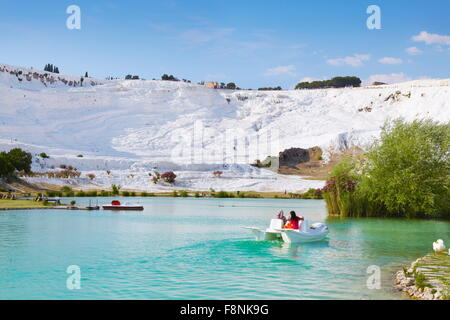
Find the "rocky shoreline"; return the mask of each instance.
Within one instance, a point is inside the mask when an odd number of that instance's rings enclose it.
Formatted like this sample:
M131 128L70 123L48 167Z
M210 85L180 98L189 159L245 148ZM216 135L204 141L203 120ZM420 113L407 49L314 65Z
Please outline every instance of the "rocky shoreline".
M450 256L444 253L442 254L430 254L413 262L410 267L397 272L395 278L396 288L405 293L412 299L429 300L446 300L450 299Z

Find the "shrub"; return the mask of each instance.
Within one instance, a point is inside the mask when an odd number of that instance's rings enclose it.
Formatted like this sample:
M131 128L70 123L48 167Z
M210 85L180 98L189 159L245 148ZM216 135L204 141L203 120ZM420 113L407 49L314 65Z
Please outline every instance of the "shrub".
M92 191L86 192L86 196L91 197L97 197L98 193L97 195L97 191L93 190L95 191Z
M62 169L67 169L67 166L65 164L61 164L59 167Z
M95 179L96 175L95 177L95 174L91 173L87 173L89 174L86 174L86 178L87 177L91 180Z
M417 120L411 123L407 123L402 120L396 120L385 124L382 128L381 138L368 153L368 163L363 173L360 189L369 201L379 203L386 207L387 211L396 215L412 217L427 216L450 216L450 122L443 124L429 120Z
M173 190L172 195L174 197L178 197L178 194L176 190Z
M235 197L233 193L230 192L230 193L223 191L219 191L216 195L217 198L233 198Z
M113 184L111 187L112 191L112 193L111 191L112 195L119 195L121 187L118 185Z
M170 183L174 183L176 178L177 177L175 173L171 171L169 171L162 174L161 177L165 182Z
M76 195L78 197L85 197L86 195L86 193L85 192L81 190L82 191L77 192Z
M72 188L68 186L64 186L59 190L62 192L68 192L72 191Z
M55 197L56 196L56 192L54 191L46 191L46 196L49 197Z
M220 178L223 173L223 171L214 171L213 174L214 176Z
M44 152L40 153L39 152L38 156L44 159L46 159L51 158Z
M318 81L306 82L301 82L296 85L295 89L309 89L330 88L335 88L354 87L358 87L362 84L360 78L356 77L336 77L329 80Z
M19 148L15 148L13 149L12 149L8 152L2 152L2 158L7 161L8 163L14 167L13 171L15 170L14 169L18 171L23 171L27 173L31 172L32 157L31 153L29 153ZM7 173L9 169L10 171L10 167L8 164L6 170Z
M11 163L6 153L5 152L1 152L3 153L0 153L0 177L3 178L8 178L13 176L15 169L13 165Z
M100 191L100 196L105 197L109 197L111 193L107 191L103 190Z
M77 203L75 202L77 201L73 200L70 202L71 206L73 206Z
M194 198L199 198L200 197L200 193L199 192L195 192L194 196L196 197Z
M84 155L80 154L78 155L77 156L77 157L82 158L84 157L82 156Z
M188 197L188 192L185 190L181 190L180 193L180 197Z
M122 194L122 196L127 197L131 196L130 195L130 192L126 191L123 191Z
M345 159L334 167L326 186L323 190L329 213L344 216L380 216L403 217L450 217L450 155L449 151L450 141L450 123L440 124L431 120L417 120L407 124L403 119L387 122L382 128L380 140L375 143L366 154L365 158Z
M75 195L76 194L72 191L67 191L69 192L65 192L65 197L74 197Z

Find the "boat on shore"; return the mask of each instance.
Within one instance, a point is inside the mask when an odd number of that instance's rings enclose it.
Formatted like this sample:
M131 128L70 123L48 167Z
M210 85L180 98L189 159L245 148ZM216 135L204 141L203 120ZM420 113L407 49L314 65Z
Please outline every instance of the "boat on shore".
M123 204L119 201L117 200L113 200L110 205L102 205L103 210L118 210L122 211L123 210L136 211L140 211L144 210L144 207L142 205L136 204L131 203L127 202Z

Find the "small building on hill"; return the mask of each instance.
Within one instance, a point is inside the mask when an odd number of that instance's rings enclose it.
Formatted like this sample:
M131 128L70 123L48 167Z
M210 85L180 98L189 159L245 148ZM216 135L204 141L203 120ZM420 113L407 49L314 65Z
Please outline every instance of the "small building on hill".
M217 89L219 88L219 83L215 82L205 82L204 84L205 86L210 88Z

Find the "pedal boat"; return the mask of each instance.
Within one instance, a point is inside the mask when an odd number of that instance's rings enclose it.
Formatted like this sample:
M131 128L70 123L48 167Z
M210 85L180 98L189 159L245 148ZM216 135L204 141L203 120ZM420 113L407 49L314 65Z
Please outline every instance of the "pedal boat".
M251 231L256 238L257 241L266 241L281 240L287 243L304 243L320 241L324 240L329 233L328 227L322 223L315 223L310 225L308 219L301 222L299 230L291 229L282 229L283 223L281 219L271 219L270 227L264 230L262 229L251 227L244 227Z

